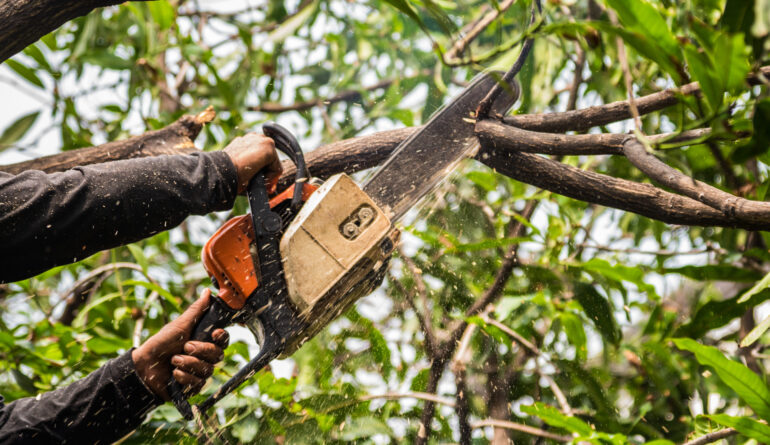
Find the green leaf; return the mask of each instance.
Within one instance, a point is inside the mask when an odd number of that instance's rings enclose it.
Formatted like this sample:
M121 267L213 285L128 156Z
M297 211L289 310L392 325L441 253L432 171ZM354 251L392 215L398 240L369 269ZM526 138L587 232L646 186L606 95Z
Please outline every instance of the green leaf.
M23 116L12 123L7 127L0 136L0 151L11 146L23 137L35 123L40 113L41 112L34 112Z
M524 303L530 300L533 297L531 296L510 296L501 298L499 302L495 306L495 318L499 320L503 320L507 319L510 314Z
M754 439L762 443L770 443L770 426L760 422L755 419L748 417L735 417L723 414L714 414L705 416L715 422L725 426L733 428L746 437Z
M626 281L635 284L639 290L655 295L655 291L654 287L645 281L645 274L644 270L638 267L631 267L618 264L611 264L607 261L599 258L592 258L592 259L576 267L595 272L604 277L619 281Z
M94 337L85 342L88 349L97 354L108 355L112 355L116 353L120 350L126 350L130 348L131 344L130 340L114 337Z
M531 240L527 237L518 237L516 238L493 238L474 243L465 243L456 245L446 251L447 253L470 252L490 249L520 244L520 243Z
M93 308L98 307L109 301L119 298L122 296L120 292L112 292L90 302L78 313L74 321L73 320L72 326L82 326L85 320L87 315Z
M132 68L134 65L133 61L120 57L112 53L106 52L89 52L80 58L81 61L108 69L117 70L124 70Z
M768 273L750 289L742 295L738 301L738 303L742 303L746 301L755 295L762 291L766 289L770 286L770 273Z
M150 282L135 280L127 280L122 283L126 286L138 286L143 287L151 291L155 291L165 300L177 311L181 311L181 307L180 307L176 297L175 297L167 290L160 286Z
M689 70L695 80L700 84L701 90L714 111L718 110L722 102L724 91L720 85L719 76L708 57L708 56L700 52L693 45L686 45L684 48L685 59L687 62Z
M538 402L533 405L520 407L521 411L539 418L549 425L555 427L564 429L571 432L579 434L581 436L588 436L592 435L593 431L590 426L578 418L564 415L557 408Z
M754 12L755 2L752 0L727 0L725 4L724 11L719 22L720 26L733 32L742 32L748 35L754 22Z
M722 382L734 390L743 401L762 419L770 419L770 391L762 379L745 366L727 358L715 347L702 345L691 339L683 338L673 339L676 346L680 349L692 352L700 364L712 367Z
M385 0L385 2L389 4L408 16L424 30L428 34L427 28L414 9L410 6L406 0Z
M380 434L390 436L393 434L389 426L381 419L371 416L357 417L352 419L344 424L339 434L339 439L345 441L351 441L364 438L368 438L372 436Z
M39 391L35 386L33 380L28 377L19 370L12 367L11 372L12 376L13 374L14 379L21 389L30 394L35 394Z
M265 394L277 401L286 402L291 400L296 389L297 382L296 378L289 379L281 378L276 379L274 375L270 372L263 372L257 377L257 381L261 393Z
M572 313L568 312L562 312L559 316L564 331L569 341L576 348L576 359L581 362L585 361L587 353L587 340L582 321L579 317Z
M175 10L169 2L168 0L155 0L147 3L153 20L158 24L160 30L168 30L174 22L175 18Z
M740 345L742 347L747 347L756 342L767 329L770 328L770 316L767 316L764 320L753 329L741 340Z
M708 331L723 326L732 320L742 315L748 308L753 307L765 301L770 298L770 290L765 290L752 296L748 300L738 303L742 296L720 301L710 301L699 308L690 321L677 329L674 335L679 337L684 336L692 338L699 338L704 335Z
M628 29L640 33L650 40L657 43L670 56L677 56L680 52L680 45L663 18L655 7L645 0L606 0L607 5L616 11L620 22Z
M136 261L140 266L144 274L147 275L148 271L148 261L146 257L142 248L136 244L130 244L126 246L129 250Z
M739 164L743 163L749 159L767 152L770 150L770 98L765 98L757 101L754 107L752 120L753 126L753 133L751 139L746 143L735 150L730 158L734 163Z
M664 274L671 273L680 274L694 280L704 281L705 280L743 282L754 282L762 278L762 274L755 270L727 265L715 265L695 266L689 265L675 268L664 268L659 271Z
M40 88L46 88L41 80L37 75L34 70L28 67L13 59L9 59L5 61L5 64L20 76L29 82L36 86Z
M254 416L249 416L244 419L232 425L231 429L234 436L242 443L251 443L259 431L259 424L257 420Z
M482 171L472 171L466 174L467 178L488 192L496 190L497 186L497 180L494 174L490 172Z
M313 1L301 10L282 23L268 35L266 42L279 43L283 42L288 37L292 35L311 17L317 6L317 2Z
M610 302L597 291L592 284L581 283L576 283L574 286L576 298L583 308L587 317L592 320L597 329L605 340L611 344L616 345L620 342L622 334L616 323Z

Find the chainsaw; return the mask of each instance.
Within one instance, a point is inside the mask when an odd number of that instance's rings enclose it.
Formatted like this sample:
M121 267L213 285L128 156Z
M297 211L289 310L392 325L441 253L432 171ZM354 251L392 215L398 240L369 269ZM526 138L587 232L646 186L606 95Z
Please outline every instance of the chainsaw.
M448 175L461 160L473 154L479 145L474 133L474 110L500 77L494 73L484 73L475 77L465 90L433 115L428 123L402 142L362 188L345 173L332 176L321 184L311 179L300 145L290 132L274 123L264 124L263 134L274 139L276 147L293 161L297 171L292 185L271 199L268 194L262 171L251 180L247 194L251 213L229 219L206 243L202 252L202 262L219 292L192 334L192 340L211 341L212 331L238 322L253 331L260 348L256 356L196 408L203 413L273 360L289 356L360 298L372 292L382 281L390 258L399 238L399 230L393 225L441 180ZM187 419L193 419L193 411L178 383L171 379L169 393L179 412ZM518 85L512 82L493 104L493 113L505 114L518 97Z

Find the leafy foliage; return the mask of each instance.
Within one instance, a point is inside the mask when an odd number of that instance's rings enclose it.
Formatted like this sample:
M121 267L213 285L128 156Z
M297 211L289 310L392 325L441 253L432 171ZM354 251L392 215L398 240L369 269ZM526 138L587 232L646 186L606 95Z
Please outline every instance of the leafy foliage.
M769 298L767 235L726 228L677 227L536 190L469 161L408 217L402 246L383 287L363 300L291 357L254 377L248 385L221 402L214 420L222 441L252 443L402 443L417 439L436 346L456 330L472 329L466 356L445 359L465 368L468 410L474 441L485 444L501 433L517 443L533 441L530 433L481 424L489 417L556 432L593 443L678 443L728 425L746 438L767 442L770 405L766 384L766 324L739 348L743 335L753 328L750 315ZM527 32L535 38L535 49L519 77L523 91L517 114L565 110L577 67L582 78L575 92L579 108L627 98L616 38L624 43L636 97L698 80L704 93L642 119L642 132L653 134L709 126L713 136L692 145L674 144L659 152L665 161L699 180L762 201L768 190L770 108L766 78L749 87L744 78L769 61L766 0L678 2L660 0L548 1L535 27L528 28L532 2L440 1L268 1L228 12L194 2L157 0L103 9L68 23L2 65L15 84L47 98L41 109L0 124L0 150L19 151L51 138L64 151L163 127L182 115L213 105L219 116L197 139L197 146L212 150L274 118L298 133L306 148L392 127L419 125L481 68L510 64ZM211 284L198 260L201 244L230 214L193 217L176 229L1 288L0 391L8 401L71 383L151 335ZM198 425L184 422L171 406L162 406L125 443L197 442ZM436 390L442 401L431 424L431 443L455 442L459 437L454 366L446 366ZM441 63L468 23L496 9L503 11L466 49L455 68ZM565 163L641 182L644 177L621 157L571 158ZM510 248L520 261L493 304L473 315L466 312L491 286ZM255 351L236 335L207 393L211 393ZM632 129L629 123L610 126L616 133ZM240 200L232 213L242 213L246 205ZM535 206L531 217L522 210Z

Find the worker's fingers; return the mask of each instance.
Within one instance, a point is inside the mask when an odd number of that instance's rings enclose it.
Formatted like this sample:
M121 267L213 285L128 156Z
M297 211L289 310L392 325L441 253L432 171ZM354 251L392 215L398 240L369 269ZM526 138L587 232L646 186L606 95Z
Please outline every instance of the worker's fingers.
M214 368L213 364L189 355L176 355L172 357L171 364L179 370L203 379L206 379L212 375Z
M183 392L187 395L197 394L203 387L205 385L206 379L198 377L192 374L183 371L179 369L175 369L173 372L173 376L176 381L184 388Z
M188 341L184 346L184 352L189 355L213 364L220 362L223 358L223 349L217 345L213 343L197 341Z
M270 169L274 169L273 165L278 159L274 141L270 138L260 134L250 133L241 137L234 139L224 150L230 158L237 172L238 184L238 189L239 193L245 190L251 178L259 171L266 168Z
M228 332L223 329L217 329L212 332L212 337L213 343L223 349L227 348L229 341L229 336Z

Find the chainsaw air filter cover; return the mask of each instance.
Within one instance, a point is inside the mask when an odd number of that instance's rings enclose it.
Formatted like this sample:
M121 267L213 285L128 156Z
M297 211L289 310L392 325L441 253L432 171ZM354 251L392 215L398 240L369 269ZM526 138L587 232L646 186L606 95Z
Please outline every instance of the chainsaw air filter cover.
M322 327L351 305L354 301L372 290L369 286L360 286L375 277L390 257L398 238L398 232L384 213L350 177L344 174L338 174L329 179L311 195L285 233L280 244L286 282L290 299L302 318L309 324Z

